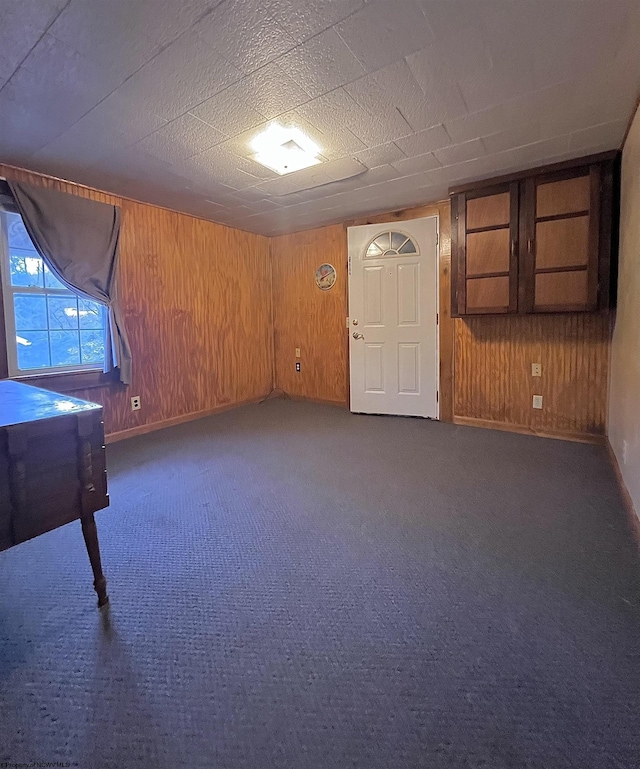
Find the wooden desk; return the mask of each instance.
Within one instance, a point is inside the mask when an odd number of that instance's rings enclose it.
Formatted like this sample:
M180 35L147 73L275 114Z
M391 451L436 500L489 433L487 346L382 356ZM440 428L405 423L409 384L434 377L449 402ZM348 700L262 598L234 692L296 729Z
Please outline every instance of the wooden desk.
M106 580L103 575L94 512L108 506L102 406L9 380L0 380L0 551L13 546L75 520L80 520L94 578L94 587L98 596L98 607L107 604Z

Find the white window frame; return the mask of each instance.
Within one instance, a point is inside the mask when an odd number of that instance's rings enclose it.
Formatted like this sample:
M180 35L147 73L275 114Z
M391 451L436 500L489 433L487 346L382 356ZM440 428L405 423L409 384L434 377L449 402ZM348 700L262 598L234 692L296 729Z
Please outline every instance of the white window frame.
M15 286L11 284L10 252L8 240L7 210L0 208L0 282L2 287L5 331L8 372L9 377L15 379L69 373L95 371L103 371L103 365L96 363L61 365L53 365L41 368L27 369L19 369L18 362L14 307L14 294L33 294L42 295L86 297L70 289L47 288ZM105 337L105 350L107 341Z

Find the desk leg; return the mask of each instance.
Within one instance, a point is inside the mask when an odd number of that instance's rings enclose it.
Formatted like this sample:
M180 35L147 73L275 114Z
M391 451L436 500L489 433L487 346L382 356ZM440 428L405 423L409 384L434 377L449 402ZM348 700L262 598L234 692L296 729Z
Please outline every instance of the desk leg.
M100 552L96 525L93 513L81 519L82 529L85 542L94 577L94 588L98 596L98 607L104 607L109 601L106 589L106 580L103 574L102 569Z

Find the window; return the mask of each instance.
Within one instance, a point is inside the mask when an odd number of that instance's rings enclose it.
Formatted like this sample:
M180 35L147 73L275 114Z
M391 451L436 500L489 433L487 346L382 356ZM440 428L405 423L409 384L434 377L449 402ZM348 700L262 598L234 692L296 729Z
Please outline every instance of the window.
M380 234L370 243L366 251L366 258L374 258L394 256L419 253L415 243L410 237L400 232L393 231Z
M62 284L43 262L30 239L19 214L0 210L0 273L2 283L9 375L16 376L43 373L99 369L103 367L105 355L106 322L105 309L102 305L79 296Z

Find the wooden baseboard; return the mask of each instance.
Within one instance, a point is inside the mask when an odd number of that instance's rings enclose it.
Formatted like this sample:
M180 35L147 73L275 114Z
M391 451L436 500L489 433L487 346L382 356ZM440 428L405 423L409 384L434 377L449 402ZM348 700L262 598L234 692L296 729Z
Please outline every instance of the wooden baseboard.
M193 412L168 419L142 425L107 434L104 439L107 444L114 443L129 438L196 420L243 406L262 402L268 398L268 394L259 397L223 405L197 412Z
M459 425L478 427L489 429L499 430L548 438L601 445L605 444L606 440L606 436L587 433L564 431L546 431L524 426L507 423L468 417L454 416L453 423Z
M640 547L640 518L637 513L632 499L622 475L618 461L609 440L607 438L605 444L609 459L622 495L625 508L637 543Z

